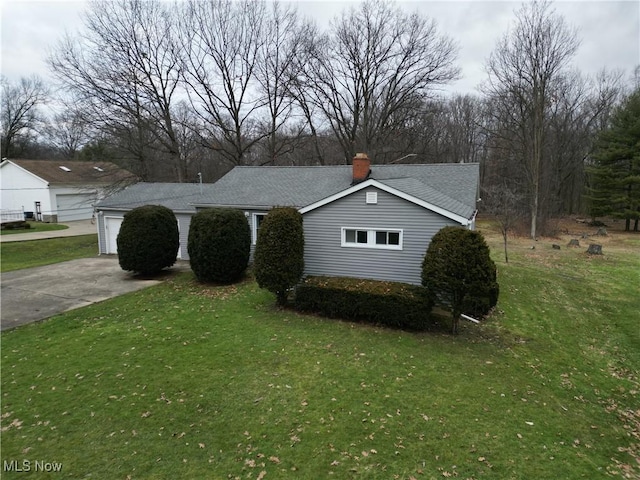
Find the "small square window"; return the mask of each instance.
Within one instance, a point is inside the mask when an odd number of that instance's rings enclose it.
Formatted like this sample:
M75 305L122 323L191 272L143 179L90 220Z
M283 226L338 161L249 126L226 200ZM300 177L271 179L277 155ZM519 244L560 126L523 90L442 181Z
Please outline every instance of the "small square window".
M357 231L357 243L364 244L368 243L368 232L366 231Z
M377 231L376 234L376 244L379 245L386 245L387 243L387 232L383 231Z
M400 233L398 232L388 232L388 244L391 245L400 245Z
M356 237L356 231L354 230L346 230L345 233L345 241L348 243L355 243Z

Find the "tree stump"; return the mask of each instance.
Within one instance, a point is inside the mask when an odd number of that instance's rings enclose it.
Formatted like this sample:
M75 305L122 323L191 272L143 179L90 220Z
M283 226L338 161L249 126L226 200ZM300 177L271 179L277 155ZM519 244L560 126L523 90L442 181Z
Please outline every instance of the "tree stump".
M590 244L588 248L587 253L593 255L602 255L602 246L598 244Z
M587 239L589 238L589 234L587 233L583 233L581 236L582 239Z
M560 250L561 249L560 245L556 244L554 244L553 243L552 248L556 250Z
M607 236L607 232L606 228L602 227L600 227L597 231L596 235L601 236Z
M568 247L580 247L579 240L577 239L571 239L569 243L568 242Z

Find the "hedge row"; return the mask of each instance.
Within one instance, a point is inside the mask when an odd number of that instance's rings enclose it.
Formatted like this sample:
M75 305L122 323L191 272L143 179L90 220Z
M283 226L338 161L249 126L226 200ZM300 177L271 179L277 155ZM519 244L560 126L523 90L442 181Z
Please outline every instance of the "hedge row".
M422 287L399 283L340 277L307 277L295 289L295 308L301 311L318 313L324 316L349 320L362 321L379 325L410 330L425 330L431 326L430 313L433 305Z

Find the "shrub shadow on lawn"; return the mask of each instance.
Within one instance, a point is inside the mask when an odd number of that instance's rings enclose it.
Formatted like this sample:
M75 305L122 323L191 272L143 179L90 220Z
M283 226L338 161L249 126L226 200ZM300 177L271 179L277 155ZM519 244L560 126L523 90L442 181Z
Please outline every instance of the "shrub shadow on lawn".
M190 266L188 261L177 261L173 266L165 268L159 272L152 274L148 274L132 272L128 272L128 278L135 280L156 280L160 281L168 279L174 277L179 274L186 272L191 272Z

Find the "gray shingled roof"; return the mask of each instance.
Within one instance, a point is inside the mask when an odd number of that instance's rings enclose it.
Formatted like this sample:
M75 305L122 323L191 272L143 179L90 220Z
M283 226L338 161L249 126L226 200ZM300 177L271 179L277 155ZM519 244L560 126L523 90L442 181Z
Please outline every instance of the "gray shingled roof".
M200 201L215 188L214 184L202 184L203 195L200 191L200 185L191 183L148 183L142 182L130 186L98 202L96 208L104 210L110 209L121 210L128 210L145 205L162 205L176 212L196 212L193 204Z
M194 202L197 205L223 206L269 208L273 206L290 206L301 208L312 204L351 187L352 177L352 167L348 165L334 166L294 167L236 167L218 181L213 189ZM431 204L469 219L475 211L479 170L478 164L415 164L413 165L372 165L370 178Z

